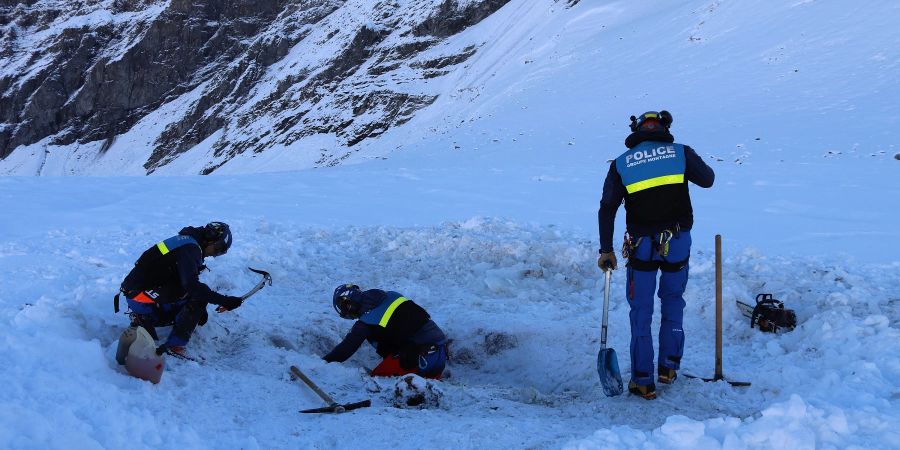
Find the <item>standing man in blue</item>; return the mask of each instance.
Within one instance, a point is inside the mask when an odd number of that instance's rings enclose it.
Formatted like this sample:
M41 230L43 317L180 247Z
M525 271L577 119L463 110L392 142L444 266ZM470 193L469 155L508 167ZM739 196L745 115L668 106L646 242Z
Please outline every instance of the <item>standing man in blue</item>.
M630 305L631 340L630 351L632 373L628 391L649 400L656 397L653 375L654 354L651 329L657 274L661 272L657 294L661 301L661 321L659 333L658 382L669 384L675 380L683 352L684 336L682 326L685 303L683 296L688 278L688 264L691 242L690 230L693 223L693 213L688 187L688 181L706 189L712 186L715 178L713 171L690 146L675 143L669 131L673 117L666 111L644 113L639 117L631 117L631 133L625 140L627 150L611 163L604 185L602 198L598 214L600 249L598 265L603 271L617 268L617 262L612 246L615 215L624 199L626 214L626 231L622 253L627 262L626 297Z

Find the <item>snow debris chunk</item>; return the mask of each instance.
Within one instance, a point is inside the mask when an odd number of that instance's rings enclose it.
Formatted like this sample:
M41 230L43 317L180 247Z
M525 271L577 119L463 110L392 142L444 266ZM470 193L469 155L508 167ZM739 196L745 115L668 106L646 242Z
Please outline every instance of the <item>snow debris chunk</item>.
M434 381L428 380L414 374L403 375L396 383L394 391L394 405L399 408L407 408L411 407L423 409L439 407L443 396L443 392Z

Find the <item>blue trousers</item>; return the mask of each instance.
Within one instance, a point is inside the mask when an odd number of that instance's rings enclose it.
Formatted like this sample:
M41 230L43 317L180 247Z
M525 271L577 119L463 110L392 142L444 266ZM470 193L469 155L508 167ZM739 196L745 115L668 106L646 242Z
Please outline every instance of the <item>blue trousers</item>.
M399 376L414 373L427 378L440 379L445 368L448 357L447 344L436 344L417 355L417 367L403 367L400 354L387 354L384 358L382 362L371 371L371 376Z
M641 237L630 258L638 260L629 262L627 272L626 296L630 306L631 339L630 352L633 381L640 385L652 385L654 368L653 363L654 353L651 330L655 290L661 302L661 319L659 333L659 351L658 366L679 370L684 345L683 312L686 303L683 296L688 278L688 258L690 254L691 238L689 231L681 231L669 239L667 251L661 241L668 237L663 234ZM659 274L659 290L655 289Z
M419 355L418 362L418 373L426 377L435 377L441 374L445 368L447 357L447 353L446 344L436 345Z
M151 335L154 339L158 339L155 328L157 327L174 326L166 342L167 346L186 346L193 331L199 322L203 321L201 317L206 315L206 303L190 304L185 299L171 303L152 303L140 302L134 299L128 298L127 302L130 310L138 316L141 324Z

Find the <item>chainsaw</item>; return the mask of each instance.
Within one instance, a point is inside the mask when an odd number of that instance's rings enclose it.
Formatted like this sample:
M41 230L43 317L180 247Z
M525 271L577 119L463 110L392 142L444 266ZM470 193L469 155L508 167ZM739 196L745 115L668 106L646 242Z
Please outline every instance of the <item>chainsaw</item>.
M744 316L750 319L751 328L758 327L760 331L776 333L793 330L796 326L797 321L795 312L790 309L786 309L783 302L773 298L772 294L759 294L756 298L756 305L755 307L738 300L737 303L738 308Z

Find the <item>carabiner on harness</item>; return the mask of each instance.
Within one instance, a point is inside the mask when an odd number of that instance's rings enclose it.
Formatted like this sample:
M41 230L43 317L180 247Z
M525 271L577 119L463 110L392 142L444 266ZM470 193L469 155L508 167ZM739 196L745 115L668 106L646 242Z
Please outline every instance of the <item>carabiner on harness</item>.
M660 256L664 258L668 256L669 248L669 244L674 234L671 230L663 230L659 235L659 244L657 247L657 251Z
M630 257L634 255L643 238L644 237L640 237L635 241L631 235L626 231L623 238L622 257L626 260L630 260Z
M623 259L628 260L631 254L632 246L631 237L626 230L623 237L623 242L622 251L621 251Z

